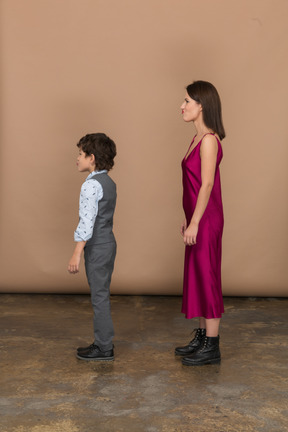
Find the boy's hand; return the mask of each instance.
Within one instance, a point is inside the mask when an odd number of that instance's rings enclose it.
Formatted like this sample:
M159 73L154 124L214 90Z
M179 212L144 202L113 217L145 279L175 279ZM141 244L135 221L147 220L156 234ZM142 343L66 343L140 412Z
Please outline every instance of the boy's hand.
M68 272L71 274L75 274L79 272L79 268L81 257L81 255L86 244L86 241L79 241L81 242L77 242L74 252L71 259L70 260L68 266Z
M81 256L75 256L73 255L69 262L68 267L68 272L72 274L75 274L79 272L79 268Z

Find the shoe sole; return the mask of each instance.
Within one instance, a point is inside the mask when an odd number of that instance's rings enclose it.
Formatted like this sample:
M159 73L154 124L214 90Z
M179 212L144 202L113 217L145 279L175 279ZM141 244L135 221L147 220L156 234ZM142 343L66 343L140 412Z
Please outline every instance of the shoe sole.
M76 354L76 357L81 360L90 361L114 361L114 357L110 357L96 358L90 358L84 357L80 355Z
M182 364L188 366L199 366L211 364L220 364L221 362L221 358L216 358L218 359L214 359L201 362L194 362L182 360Z

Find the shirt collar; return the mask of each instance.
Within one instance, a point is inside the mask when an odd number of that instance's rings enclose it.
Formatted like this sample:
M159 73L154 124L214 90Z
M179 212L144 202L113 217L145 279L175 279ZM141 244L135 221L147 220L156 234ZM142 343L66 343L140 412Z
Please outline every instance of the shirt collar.
M109 172L106 170L96 171L96 170L92 172L87 176L86 180L87 180L94 176L95 175Z

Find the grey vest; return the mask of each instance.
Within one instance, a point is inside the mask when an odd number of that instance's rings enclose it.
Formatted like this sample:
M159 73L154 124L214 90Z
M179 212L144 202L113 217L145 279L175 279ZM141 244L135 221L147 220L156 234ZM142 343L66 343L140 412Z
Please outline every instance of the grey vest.
M101 185L103 189L103 197L98 203L98 211L95 222L92 237L87 241L86 245L89 246L90 245L107 243L116 241L113 232L113 217L116 204L116 185L113 180L109 177L107 173L100 173L102 174L97 174L90 178L97 180Z

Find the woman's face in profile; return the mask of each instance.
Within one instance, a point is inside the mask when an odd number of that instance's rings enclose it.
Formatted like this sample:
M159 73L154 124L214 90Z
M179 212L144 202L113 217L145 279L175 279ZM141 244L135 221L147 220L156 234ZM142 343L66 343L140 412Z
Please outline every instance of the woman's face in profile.
M183 120L186 122L194 121L198 119L199 116L202 111L202 106L189 96L187 92L186 93L185 98L183 104L181 105L181 109Z

